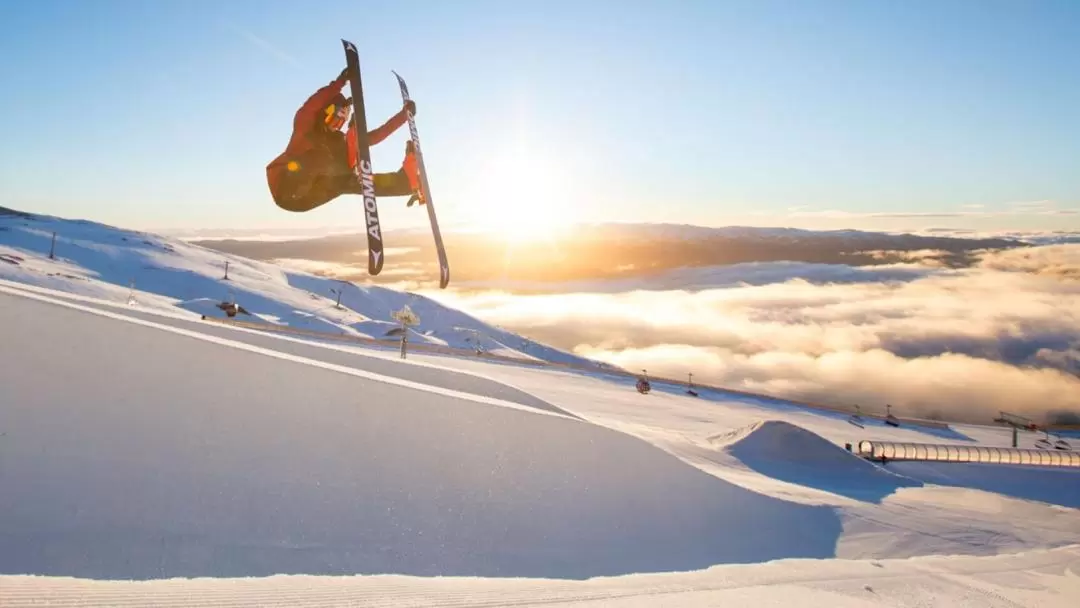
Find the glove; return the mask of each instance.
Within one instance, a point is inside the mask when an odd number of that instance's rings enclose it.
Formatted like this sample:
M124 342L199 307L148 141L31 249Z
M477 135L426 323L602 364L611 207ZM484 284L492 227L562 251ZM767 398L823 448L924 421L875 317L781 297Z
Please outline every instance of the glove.
M414 116L416 115L416 105L414 101L410 99L405 102L404 106L405 110Z
M337 80L347 80L348 78L348 72L349 68L346 66L341 72L337 78Z

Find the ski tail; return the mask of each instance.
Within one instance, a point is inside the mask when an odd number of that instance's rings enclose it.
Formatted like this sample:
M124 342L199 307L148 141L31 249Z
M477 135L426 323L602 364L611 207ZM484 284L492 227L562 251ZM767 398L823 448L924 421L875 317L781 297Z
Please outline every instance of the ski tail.
M444 244L433 203L416 124L413 114L409 113L408 118L408 123L410 131L410 136L414 146L417 164L419 171L421 191L420 195L422 203L426 207L436 248L440 271L440 288L445 289L449 282L449 266ZM411 99L406 82L397 72L392 71L398 81L403 103Z
M369 274L376 275L381 272L384 260L384 248L375 192L365 107L358 52L354 44L342 38L351 89L353 105L350 139L355 138L355 146L356 162L354 170L361 187L364 203L367 234Z

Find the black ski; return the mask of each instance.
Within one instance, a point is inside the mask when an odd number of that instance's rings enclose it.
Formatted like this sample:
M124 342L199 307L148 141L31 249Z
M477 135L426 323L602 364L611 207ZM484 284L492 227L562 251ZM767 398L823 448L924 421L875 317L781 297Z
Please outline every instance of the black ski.
M369 274L376 275L381 271L384 259L383 254L384 248L375 193L365 108L358 52L354 44L342 38L349 75L353 105L352 119L357 139L358 162L355 171L361 186L365 209L369 258Z
M431 198L431 193L414 116L409 112L408 119L411 139L414 145L422 191L419 201L426 207L436 247L440 270L440 288L446 288L449 282L449 267L446 253L441 233ZM405 80L394 70L394 74L398 81L403 103L411 99Z

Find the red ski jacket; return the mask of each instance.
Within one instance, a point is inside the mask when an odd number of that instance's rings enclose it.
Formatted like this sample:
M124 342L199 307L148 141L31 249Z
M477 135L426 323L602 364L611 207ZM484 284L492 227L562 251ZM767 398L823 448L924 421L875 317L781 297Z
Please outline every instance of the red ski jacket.
M312 150L323 146L327 137L341 137L340 132L328 132L323 122L323 110L332 103L342 103L346 100L340 91L349 80L344 74L312 94L297 111L294 118L292 135L285 151L266 165L268 182L272 194L276 195L282 174L287 171L290 161L297 160ZM408 121L407 109L403 108L385 123L368 133L369 146L373 146L381 142ZM350 158L355 156L352 144L349 151ZM353 123L350 119L350 132Z

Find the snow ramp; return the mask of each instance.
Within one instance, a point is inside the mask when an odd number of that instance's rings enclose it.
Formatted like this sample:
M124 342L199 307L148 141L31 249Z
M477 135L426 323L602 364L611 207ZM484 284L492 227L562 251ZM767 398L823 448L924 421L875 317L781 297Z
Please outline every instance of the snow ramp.
M0 350L0 573L136 580L187 577L380 574L567 578L694 570L717 564L834 557L843 526L835 508L778 500L715 477L644 441L597 425L537 411L492 405L477 397L351 374L309 358L276 355L268 349L162 326L0 293L0 330L6 347Z
M771 419L756 422L731 432L709 437L709 444L726 452L748 468L779 480L818 489L869 502L878 502L902 487L918 487L921 483L892 473L849 452L845 449L804 428L782 420Z

